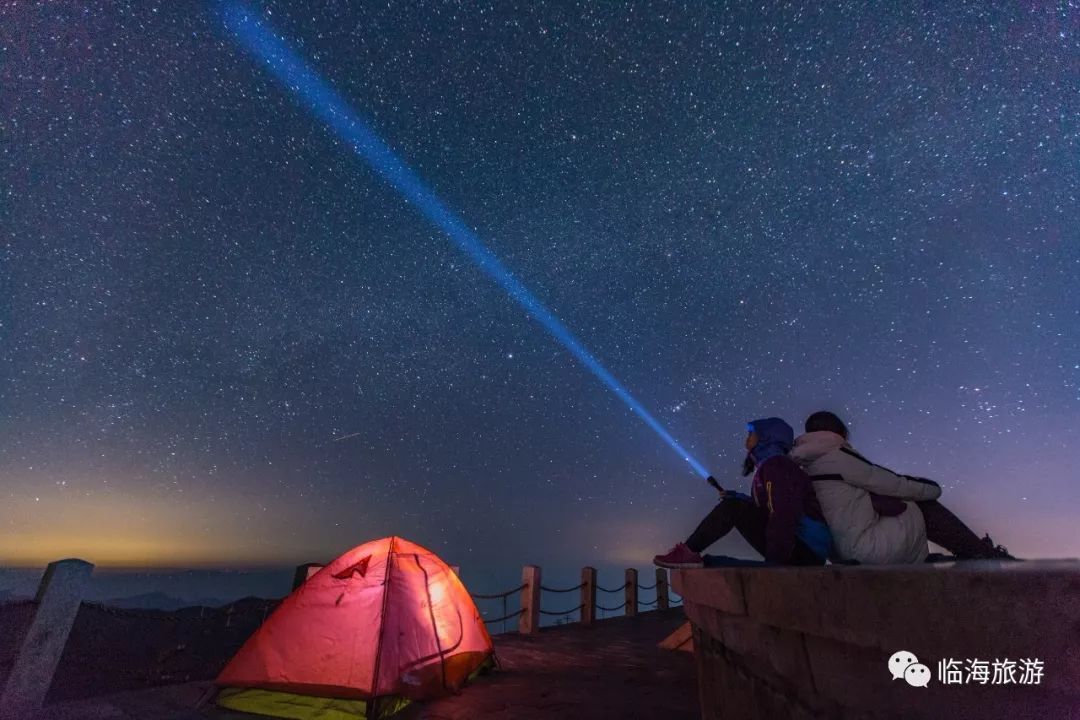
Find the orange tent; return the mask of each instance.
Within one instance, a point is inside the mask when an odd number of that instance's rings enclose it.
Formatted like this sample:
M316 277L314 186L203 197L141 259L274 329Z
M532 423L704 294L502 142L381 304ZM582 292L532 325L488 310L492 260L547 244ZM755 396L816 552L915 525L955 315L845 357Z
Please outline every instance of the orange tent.
M388 537L353 548L319 571L286 598L225 667L216 682L222 688L217 703L233 709L292 718L377 718L391 713L409 700L428 698L460 687L466 679L492 659L492 641L468 592L455 573L431 551L400 538Z

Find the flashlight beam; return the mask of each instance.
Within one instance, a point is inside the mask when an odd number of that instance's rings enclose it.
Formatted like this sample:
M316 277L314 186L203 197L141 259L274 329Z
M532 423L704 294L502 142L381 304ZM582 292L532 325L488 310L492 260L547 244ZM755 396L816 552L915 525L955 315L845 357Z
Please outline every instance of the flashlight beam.
M432 223L440 229L576 358L616 395L668 445L703 478L709 474L600 362L543 303L524 286L482 242L460 217L448 208L349 104L267 25L238 2L227 0L222 7L224 23L228 31L316 116L328 125L362 159Z

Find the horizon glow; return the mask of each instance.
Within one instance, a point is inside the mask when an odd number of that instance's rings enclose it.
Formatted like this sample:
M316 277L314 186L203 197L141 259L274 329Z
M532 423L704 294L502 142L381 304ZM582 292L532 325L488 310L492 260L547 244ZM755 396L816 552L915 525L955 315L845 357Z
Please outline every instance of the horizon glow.
M260 60L279 82L287 88L307 109L324 122L362 159L473 260L475 264L496 282L530 315L539 322L561 345L619 398L703 479L710 474L664 427L601 363L563 323L483 244L478 235L432 191L351 106L302 58L262 21L254 17L242 3L226 1L222 5L222 17L225 27L251 55Z

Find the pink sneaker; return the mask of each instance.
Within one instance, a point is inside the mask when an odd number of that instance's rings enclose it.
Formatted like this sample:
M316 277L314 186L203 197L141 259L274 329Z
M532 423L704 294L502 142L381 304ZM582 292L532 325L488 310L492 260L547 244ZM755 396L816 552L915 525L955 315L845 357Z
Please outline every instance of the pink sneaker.
M703 561L701 556L687 547L685 543L677 543L667 554L654 556L654 564L660 567L672 569L682 569L699 568L703 567Z

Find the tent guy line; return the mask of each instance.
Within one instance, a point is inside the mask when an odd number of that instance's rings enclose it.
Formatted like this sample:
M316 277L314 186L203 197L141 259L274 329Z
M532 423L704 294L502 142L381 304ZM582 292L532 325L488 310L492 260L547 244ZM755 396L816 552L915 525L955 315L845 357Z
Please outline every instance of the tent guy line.
M584 346L581 342L483 243L458 215L449 209L351 106L275 32L239 2L227 0L221 4L222 19L227 30L317 117L327 124L361 158L431 222L439 228L526 311L619 398L669 446L703 478L710 476L706 470Z

